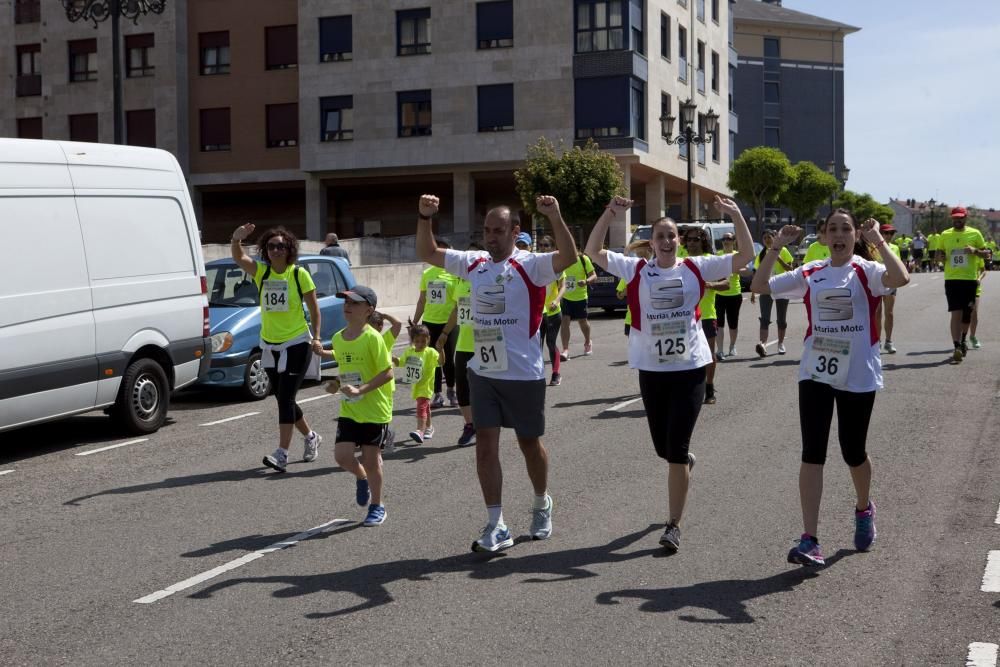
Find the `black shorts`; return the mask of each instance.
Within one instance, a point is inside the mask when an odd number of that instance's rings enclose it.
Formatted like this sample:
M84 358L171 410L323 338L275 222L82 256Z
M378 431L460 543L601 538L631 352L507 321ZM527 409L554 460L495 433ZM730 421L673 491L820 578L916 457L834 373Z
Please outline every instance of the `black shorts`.
M706 320L702 320L702 327L705 335L707 339L712 339L717 337L718 332L717 321L714 319L710 319Z
M825 465L830 429L835 405L838 423L838 434L843 460L851 467L862 465L867 459L866 444L868 429L874 405L876 391L852 392L835 388L829 385L811 380L801 380L799 384L799 408L802 443L802 462L817 465Z
M718 326L724 327L728 324L728 328L735 330L739 329L739 315L742 303L742 295L729 295L717 294L715 299L716 309L718 317L717 322Z
M473 422L476 428L513 428L518 437L527 438L537 438L544 435L545 419L544 415L546 383L544 379L523 381L488 378L468 369L467 374L469 383Z
M972 308L976 299L976 292L979 285L977 280L944 280L947 303L949 312L962 310L963 311Z
M924 256L924 248L913 248L912 250L913 256L915 260L921 260Z
M361 423L348 418L339 417L335 443L347 442L362 446L376 446L380 448L384 448L389 429L389 424Z
M563 316L573 320L588 320L588 301L585 299L577 301L571 301L564 298L561 301L561 309Z

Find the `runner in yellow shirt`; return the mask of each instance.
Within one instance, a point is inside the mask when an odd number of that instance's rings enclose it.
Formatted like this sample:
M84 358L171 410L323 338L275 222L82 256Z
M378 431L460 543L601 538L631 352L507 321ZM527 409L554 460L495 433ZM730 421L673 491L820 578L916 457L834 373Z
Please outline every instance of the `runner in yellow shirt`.
M784 342L787 326L786 316L789 300L784 298L772 299L771 294L761 294L760 299L760 338L755 350L762 359L766 356L766 347L769 330L772 302L775 308L777 324L778 342L777 353L783 356L786 352ZM776 261L773 266L772 276L778 276L793 268L793 257L786 247L782 247ZM775 231L767 230L762 235L763 248L754 260L754 270L759 269L761 261L767 252L776 236ZM755 301L755 294L751 291L751 304Z
M810 244L804 257L803 264L818 260L830 258L830 251L826 244L826 220L821 220L817 227L817 232L818 240Z
M456 285L456 308L452 313L444 330L436 343L439 354L443 352L443 347L448 336L458 327L459 331L455 345L456 391L459 409L464 419L463 431L457 442L458 447L468 447L476 444L476 431L472 417L470 390L467 367L474 354L473 310L471 299L471 282L460 278ZM470 244L468 250L482 250L478 244Z
M742 302L742 289L739 272L735 272L730 275L727 288L715 292L715 304L717 315L717 333L716 356L721 361L726 357L735 357L737 353L736 346L739 324L739 318ZM728 231L722 238L723 249L719 251L717 255L729 255L737 253L735 235ZM728 354L723 354L725 331L728 322L730 336Z
M950 326L954 347L952 363L960 363L967 353L967 345L966 341L971 322L972 310L976 300L976 290L978 286L978 275L977 266L972 260L973 256L985 258L989 254L982 235L979 230L966 226L967 210L960 206L952 209L953 227L942 232L938 241L941 254L944 260L944 278L945 292L950 313Z
M451 313L455 307L454 289L457 278L440 267L432 266L423 271L420 284L420 292L412 320L414 324L424 323L431 332L432 340L436 341L440 336ZM433 408L444 407L445 398L442 394L442 376L447 389L447 398L451 407L456 407L458 403L455 391L454 339L449 338L444 347L444 363L434 372L434 394L431 404ZM449 244L442 239L437 239L438 247L450 248Z
M376 332L380 332L387 349L390 353L394 365L398 365L398 359L393 353L394 346L402 329L402 322L387 313L375 311L369 319L369 324ZM395 433L390 424L385 440L384 454L392 454L395 450ZM395 390L395 379L389 382L391 392ZM383 332L384 325L387 320L391 327Z
M884 351L889 354L895 354L897 351L892 340L894 327L894 307L897 294L895 287L882 297L876 310L875 320L880 334L884 332L885 338ZM891 224L880 224L880 232L886 243L886 249L902 259L900 249L893 241L896 230ZM870 249L874 260L884 264L883 259L877 249Z
M411 396L416 402L417 429L409 433L411 439L418 444L422 444L433 437L434 433L431 417L431 401L433 394L433 383L434 372L438 367L440 358L438 350L431 346L431 333L426 325L412 325L409 330L411 344L400 356L398 365L402 371L400 382L412 386Z
M561 382L560 364L561 356L557 348L562 325L562 315L561 302L566 292L565 281L565 273L561 273L556 281L548 285L546 292L545 303L541 327L540 344L548 348L552 373L549 386L559 386ZM555 243L551 236L545 235L538 240L537 248L539 253L547 253L555 251Z
M979 284L977 288L975 304L973 308L972 317L970 327L970 334L969 338L973 349L981 349L981 344L976 335L978 324L978 315L979 303L981 299L983 285L986 275L985 260L981 257L976 257L978 265Z
M561 340L563 349L561 355L561 360L566 361L570 360L569 347L571 332L570 325L573 320L577 321L584 338L584 356L592 354L591 328L588 318L588 286L595 281L597 277L596 272L589 257L579 253L577 261L564 271L565 291L561 301L562 320L561 325Z

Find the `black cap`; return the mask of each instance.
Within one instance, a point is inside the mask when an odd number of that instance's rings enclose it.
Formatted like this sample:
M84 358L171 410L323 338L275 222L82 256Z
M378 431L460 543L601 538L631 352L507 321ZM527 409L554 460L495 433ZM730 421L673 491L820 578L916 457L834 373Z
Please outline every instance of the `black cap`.
M365 302L373 307L377 307L377 296L371 288L361 285L356 285L348 290L336 293L337 298L349 299L354 302L359 303Z

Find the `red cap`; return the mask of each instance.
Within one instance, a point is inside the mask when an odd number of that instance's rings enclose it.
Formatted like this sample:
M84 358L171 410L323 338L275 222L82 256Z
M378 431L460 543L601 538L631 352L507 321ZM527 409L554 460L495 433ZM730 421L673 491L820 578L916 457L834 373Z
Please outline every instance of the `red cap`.
M889 224L881 224L879 229L881 233L896 232L896 228Z
M959 206L951 209L951 217L954 218L963 217L967 217L967 212L965 207Z

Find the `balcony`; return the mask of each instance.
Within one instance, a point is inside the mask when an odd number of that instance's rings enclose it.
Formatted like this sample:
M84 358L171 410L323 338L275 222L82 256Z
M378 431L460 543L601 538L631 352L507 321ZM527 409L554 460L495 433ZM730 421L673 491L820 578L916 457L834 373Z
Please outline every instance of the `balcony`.
M41 95L41 74L33 74L31 75L19 75L16 80L16 97L22 97L37 96Z
M14 16L15 24L19 24L36 23L40 22L40 0L14 0Z

